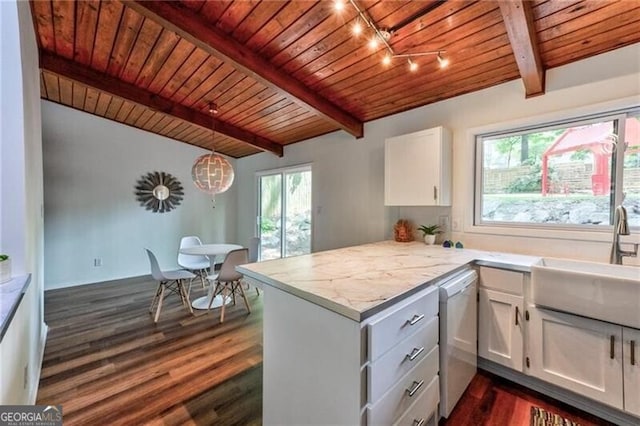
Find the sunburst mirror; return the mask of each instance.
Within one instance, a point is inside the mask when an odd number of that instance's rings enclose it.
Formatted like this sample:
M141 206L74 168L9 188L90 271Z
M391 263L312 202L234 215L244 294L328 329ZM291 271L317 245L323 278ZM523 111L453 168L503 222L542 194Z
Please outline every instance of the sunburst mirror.
M184 195L183 188L179 180L167 172L149 172L139 179L135 187L135 194L140 204L148 210L152 210L155 213L161 213L168 212L180 205Z

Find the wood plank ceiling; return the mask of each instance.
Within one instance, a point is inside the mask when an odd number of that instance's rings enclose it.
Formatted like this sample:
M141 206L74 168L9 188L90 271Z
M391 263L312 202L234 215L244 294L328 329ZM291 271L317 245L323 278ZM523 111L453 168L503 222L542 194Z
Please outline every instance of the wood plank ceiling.
M334 1L260 1L250 0L149 2L98 0L31 0L40 53L42 98L200 147L215 150L237 158L266 150L282 156L282 146L342 129L356 137L362 136L362 123L523 77L523 97L544 94L544 71L640 41L640 0L539 0L514 2L439 0L422 1L356 0L356 4L382 29L391 29L390 46L398 55L441 50L451 64L442 70L433 54L411 58L420 66L416 72L408 71L407 58L394 58L388 66L380 64L385 49L370 50L363 38L353 37L350 28L358 13L348 3L340 14L334 10ZM219 112L215 117L216 136L212 140L209 102L216 102Z

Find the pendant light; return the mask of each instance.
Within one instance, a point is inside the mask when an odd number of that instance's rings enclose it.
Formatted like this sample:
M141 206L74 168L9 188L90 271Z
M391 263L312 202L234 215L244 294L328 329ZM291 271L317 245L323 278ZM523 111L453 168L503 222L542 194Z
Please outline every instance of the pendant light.
M192 167L192 178L195 185L198 189L213 196L226 191L231 187L234 179L234 171L232 166L226 158L215 152L215 120L214 116L218 111L215 103L209 103L209 110L212 120L212 151L197 158Z

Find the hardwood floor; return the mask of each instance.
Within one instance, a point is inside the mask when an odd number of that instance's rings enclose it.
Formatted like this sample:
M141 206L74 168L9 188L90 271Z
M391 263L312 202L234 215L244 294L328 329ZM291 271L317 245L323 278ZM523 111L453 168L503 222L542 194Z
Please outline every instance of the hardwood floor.
M148 309L155 290L155 282L147 281L127 284L117 283L93 285L49 291L45 295L45 319L50 328L46 346L37 404L62 404L65 425L130 424L260 424L262 407L262 298L252 290L247 294L253 311L248 316L243 304L229 305L224 324L219 324L218 310L190 315L175 294L166 298L158 323L154 324ZM191 300L205 293L199 283L194 282Z
M529 426L531 407L535 406L568 419L582 426L616 426L610 423L531 390L518 385L487 372L480 370L474 378L455 408L447 420L440 422L440 426Z
M207 313L197 311L192 317L174 295L167 298L158 323L154 324L148 309L155 290L155 281L118 282L47 291L45 295L45 317L49 329L37 404L62 404L65 425L137 425L141 424L242 425L261 425L262 396L262 295L257 296L253 290L247 292L253 312L248 316L241 302L229 308L224 324L219 324L218 310ZM535 405L573 420L583 426L604 425L608 423L484 372L479 372L445 425L454 426L529 426L530 405ZM204 294L199 283L194 283L191 300Z

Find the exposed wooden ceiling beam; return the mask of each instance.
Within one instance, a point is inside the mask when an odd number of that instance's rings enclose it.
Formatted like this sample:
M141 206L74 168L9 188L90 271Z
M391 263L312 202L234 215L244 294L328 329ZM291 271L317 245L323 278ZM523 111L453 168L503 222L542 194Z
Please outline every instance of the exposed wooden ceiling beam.
M363 122L319 95L297 80L288 75L277 70L270 62L242 44L229 37L199 15L179 2L124 0L125 4L143 16L159 24L212 55L232 65L237 69L270 88L286 96L298 104L313 111L357 138L361 138L363 134Z
M45 51L40 51L40 67L48 71L75 81L79 83L127 100L205 128L210 129L212 124L211 116L167 99L141 88L74 62ZM283 146L275 142L214 118L215 131L253 146L264 151L272 152L280 157L283 157Z
M507 30L508 35L525 88L526 98L545 94L545 76L539 51L533 16L532 6L532 2L524 0L514 0L510 1L499 1L500 10Z

